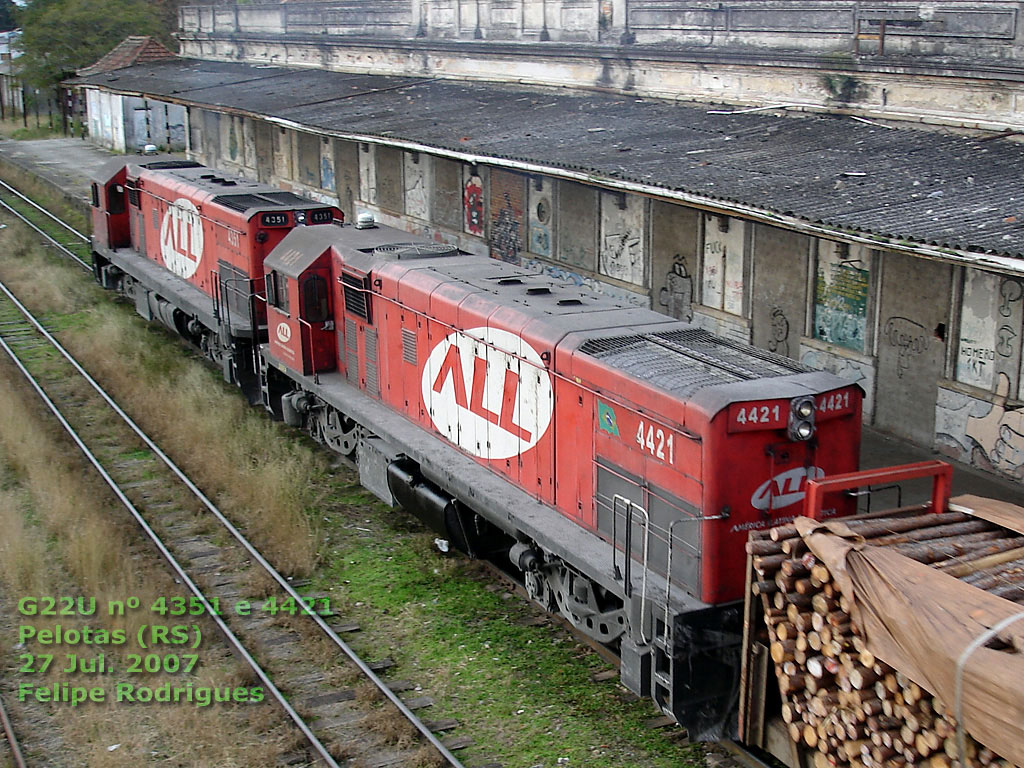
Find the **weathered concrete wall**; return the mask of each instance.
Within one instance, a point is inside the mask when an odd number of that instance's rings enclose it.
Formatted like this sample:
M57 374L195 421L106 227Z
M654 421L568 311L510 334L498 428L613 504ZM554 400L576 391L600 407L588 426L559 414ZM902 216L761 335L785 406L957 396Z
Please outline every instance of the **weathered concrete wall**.
M1024 3L889 3L871 9L854 2L820 2L814 6L777 0L745 0L706 8L675 0L443 0L372 3L368 1L344 3L296 3L218 8L185 7L180 15L182 54L198 58L456 78L609 88L642 95L819 110L842 108L857 114L995 129L1024 127ZM887 19L884 55L879 54L877 41L857 39L857 30L877 34L882 17Z
M642 289L646 286L647 248L647 198L615 192L600 192L600 227L598 257L598 271L600 275L620 281Z
M348 219L354 221L355 213L355 202L358 198L360 189L359 174L360 163L358 145L354 142L339 140L334 140L333 145L337 196L339 201L339 205Z
M693 319L693 305L696 300L699 277L698 243L700 232L699 214L696 210L660 201L652 201L650 210L651 222L651 290L652 304L655 309L677 319L688 320Z
M463 228L462 164L445 158L433 157L432 162L432 180L430 204L433 221L440 227L456 232Z
M378 145L375 152L376 166L376 204L382 208L399 214L404 213L403 166L403 152L399 149L382 145Z
M591 273L597 272L598 191L594 188L568 181L559 181L556 207L559 226L556 235L557 248L553 258L570 270L578 270Z
M806 278L812 238L775 227L757 224L754 228L752 252L756 255L753 266L751 299L752 303L752 342L759 347L796 359L800 351L800 339L803 334L807 309L807 283Z
M890 2L869 7L853 1L824 0L813 5L775 0L734 0L730 3L698 4L681 0L634 0L628 3L591 0L386 0L223 6L186 6L179 8L179 26L183 34L240 34L346 35L507 40L609 42L666 43L714 48L738 47L841 52L853 50L857 33L877 34L886 20L884 48L893 53L953 55L966 52L1000 58L1014 58L1020 22L1020 3ZM859 40L862 49L877 50L879 41Z
M403 156L404 188L404 209L407 216L424 221L431 221L430 203L432 183L431 176L431 157L425 154L405 152Z
M945 360L952 267L938 262L921 260L899 254L885 253L883 258L877 341L877 402L874 415L875 426L917 442L927 444L934 439L935 411L929 404L936 402L938 381L942 378Z

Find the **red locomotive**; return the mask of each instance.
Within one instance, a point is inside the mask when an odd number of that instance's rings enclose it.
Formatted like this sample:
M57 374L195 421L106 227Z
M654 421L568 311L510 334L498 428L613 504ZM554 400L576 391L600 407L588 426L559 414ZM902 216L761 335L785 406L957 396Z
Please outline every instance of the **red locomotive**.
M155 319L198 344L211 360L222 366L226 378L255 393L256 381L253 374L254 344L265 337L266 309L250 297L262 292L262 261L292 227L303 224L328 224L343 217L339 210L263 184L220 175L198 163L168 158L152 158L131 162L117 157L103 166L92 181L93 252L95 277L106 287L118 289L135 301L138 312L148 319Z
M807 480L857 469L862 393L857 386L759 349L725 340L652 311L630 307L501 262L471 255L363 219L355 225L296 226L295 212L305 210L312 225L311 205L297 197L271 238L253 206L243 211L222 205L223 187L199 167L112 167L95 203L97 276L106 284L144 283L148 298L135 300L140 310L169 301L173 328L224 336L225 318L231 318L231 337L249 339L265 317L268 341L257 350L263 404L338 452L356 456L362 483L381 498L415 512L468 553L503 563L537 601L620 654L623 682L686 725L692 738L714 738L734 732L742 626L741 611L747 534L798 514ZM185 197L193 201L218 261L184 275L162 249L158 218ZM243 319L224 300L225 280L240 274L250 321L248 336L237 333ZM130 195L126 224L108 192L120 183ZM207 298L205 316L186 300L193 289ZM854 512L848 498L835 499L827 514ZM174 187L169 177L189 179L190 193ZM244 193L273 200L266 191Z

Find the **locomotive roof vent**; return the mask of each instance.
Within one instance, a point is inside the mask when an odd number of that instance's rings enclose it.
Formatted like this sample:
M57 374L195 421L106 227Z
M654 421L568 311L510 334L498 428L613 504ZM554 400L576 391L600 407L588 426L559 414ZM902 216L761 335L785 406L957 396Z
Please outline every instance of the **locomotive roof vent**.
M430 258L458 255L460 251L456 247L441 243L399 243L380 246L373 249L374 257L392 258L398 260Z

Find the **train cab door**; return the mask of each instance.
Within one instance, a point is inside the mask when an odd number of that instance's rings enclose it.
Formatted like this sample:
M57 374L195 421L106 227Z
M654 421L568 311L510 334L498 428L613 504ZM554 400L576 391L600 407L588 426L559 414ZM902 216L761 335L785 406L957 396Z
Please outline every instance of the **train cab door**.
M302 274L297 282L301 339L305 374L333 371L336 367L335 348L335 328L330 308L329 271L325 269L308 270Z

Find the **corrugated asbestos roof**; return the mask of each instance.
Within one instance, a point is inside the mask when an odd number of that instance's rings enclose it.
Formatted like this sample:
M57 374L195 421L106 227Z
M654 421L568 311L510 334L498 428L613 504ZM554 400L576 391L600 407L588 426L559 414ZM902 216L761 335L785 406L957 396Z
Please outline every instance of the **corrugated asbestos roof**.
M709 114L709 107L619 96L407 77L390 77L179 59L78 78L72 82L285 119L311 128L404 140L465 153L516 160L710 197L845 230L945 248L1024 258L1024 191L1021 187L1024 146L1000 139L987 141L905 128L894 130L862 123L843 116L805 115L782 117L764 113Z

